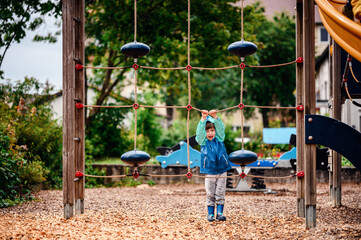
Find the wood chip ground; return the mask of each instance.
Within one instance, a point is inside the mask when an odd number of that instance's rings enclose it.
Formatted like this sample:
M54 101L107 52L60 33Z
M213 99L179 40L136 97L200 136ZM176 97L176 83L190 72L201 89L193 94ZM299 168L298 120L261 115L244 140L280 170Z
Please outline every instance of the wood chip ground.
M318 239L361 239L361 184L342 184L342 207L334 207L329 201L328 184L317 184L317 228L305 229L305 219L296 216L296 184L270 184L266 186L278 192L274 194L231 192L226 192L225 214L228 221L210 223L206 220L205 191L203 185L186 184L178 185L140 185L136 187L86 189L85 208L85 213L69 219L63 219L62 191L41 191L36 194L36 200L18 206L0 210L0 239Z

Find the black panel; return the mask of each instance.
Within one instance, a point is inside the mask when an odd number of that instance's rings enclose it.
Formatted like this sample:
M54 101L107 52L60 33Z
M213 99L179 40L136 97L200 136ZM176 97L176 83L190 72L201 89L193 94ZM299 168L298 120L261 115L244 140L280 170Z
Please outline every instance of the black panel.
M320 144L327 147L331 148L345 157L358 169L361 170L361 133L348 125L344 123L334 119L323 116L317 115L305 115L305 140L306 144ZM308 138L312 135L312 139ZM312 118L311 122L308 120Z

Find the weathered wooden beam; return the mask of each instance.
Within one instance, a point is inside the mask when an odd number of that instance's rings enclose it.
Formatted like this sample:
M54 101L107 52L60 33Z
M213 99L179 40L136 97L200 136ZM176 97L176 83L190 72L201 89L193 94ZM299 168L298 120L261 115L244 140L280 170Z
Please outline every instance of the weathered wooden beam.
M305 143L304 138L304 111L296 111L296 132L297 166L297 172L304 171L304 162L303 151ZM296 2L296 58L303 57L303 2L298 0ZM305 217L305 207L304 178L297 177L296 183L297 187L297 213L298 217ZM296 105L304 105L303 92L303 63L298 63L296 66Z
M304 0L303 3L303 50L304 64L303 73L304 83L303 87L304 95L304 114L315 114L315 102L316 98L315 93L315 33L314 0ZM305 183L305 214L306 228L316 227L316 176L316 148L315 144L304 144L304 151Z
M75 159L74 148L74 131L73 127L74 119L74 113L75 107L73 103L75 86L74 81L74 65L73 38L74 40L73 31L73 0L63 0L62 4L63 36L63 193L64 215L65 218L69 218L73 216L74 194Z
M341 49L339 45L334 41L333 42L332 68L332 77L333 81L332 88L332 94L333 98L332 103L332 118L339 120L341 120L341 107L342 103L341 98L341 86L340 88L341 80ZM332 181L332 191L331 200L335 206L341 206L341 155L335 151L332 151L332 179L329 180Z
M84 63L85 55L85 25L84 27L85 19L85 0L76 0L74 6L74 15L73 19L74 23L74 58L77 63ZM85 140L85 118L84 109L75 109L75 119L74 123L75 131L75 137L80 139L75 142L75 167L76 171L80 171L84 173L85 169ZM80 214L84 213L84 202L85 182L85 178L80 178L80 180L75 183L75 213ZM80 100L77 102L85 103L85 82L84 69L75 71L75 98ZM76 62L73 62L73 70L75 65ZM74 100L71 104L75 104Z

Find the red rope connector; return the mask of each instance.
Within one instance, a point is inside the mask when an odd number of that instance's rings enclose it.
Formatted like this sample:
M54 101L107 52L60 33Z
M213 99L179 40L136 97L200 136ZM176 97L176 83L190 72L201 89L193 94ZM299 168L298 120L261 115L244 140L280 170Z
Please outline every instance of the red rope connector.
M192 66L191 65L187 65L186 68L187 71L191 71L192 70Z
M246 176L246 175L243 171L240 175L240 176L243 180Z
M241 109L242 109L246 106L242 103L241 103L237 106Z
M134 63L132 67L135 71L136 70L139 68L139 65L135 63Z
M76 108L81 109L85 106L81 103L77 103L75 104Z
M83 69L83 65L79 64L76 64L75 67L77 70L82 70Z
M135 103L134 102L133 107L134 109L138 109L140 107L139 104Z
M298 63L303 63L303 57L299 57L296 61Z
M304 175L305 175L303 171L301 171L297 173L297 177L304 177Z
M186 175L188 179L192 178L193 174L190 172L189 171Z
M83 177L84 175L81 171L77 171L75 175L77 177Z
M342 82L347 82L347 78L343 78Z
M136 180L139 176L139 173L138 172L134 172L133 175L133 176Z
M304 110L304 106L301 104L299 105L295 108L299 111L303 111Z
M186 106L186 108L188 111L192 110L192 104L191 106L190 104Z
M242 63L238 66L242 69L244 69L246 67L245 63Z

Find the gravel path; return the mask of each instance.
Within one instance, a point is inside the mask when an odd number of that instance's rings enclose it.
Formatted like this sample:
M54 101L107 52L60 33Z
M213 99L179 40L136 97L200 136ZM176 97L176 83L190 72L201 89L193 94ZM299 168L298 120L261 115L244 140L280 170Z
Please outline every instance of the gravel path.
M318 239L361 239L361 184L344 184L342 191L342 207L335 208L329 201L327 184L318 184L317 207L317 227L309 230L305 229L305 219L296 217L296 193L295 184L268 184L267 187L277 190L277 194L249 193L235 193L227 192L226 199L225 213L227 221L210 223L206 221L205 192L203 185L185 184L181 185L140 185L134 188L108 188L86 189L85 214L79 215L67 220L63 218L62 191L41 191L36 196L36 200L19 206L6 209L0 209L0 239Z

